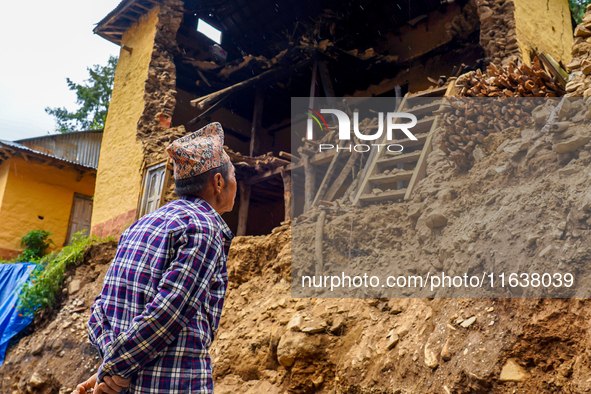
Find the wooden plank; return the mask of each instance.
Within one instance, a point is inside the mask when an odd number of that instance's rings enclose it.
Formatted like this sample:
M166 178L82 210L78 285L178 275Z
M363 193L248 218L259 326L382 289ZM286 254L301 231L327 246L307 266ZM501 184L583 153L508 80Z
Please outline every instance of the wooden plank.
M324 224L326 216L326 211L322 210L319 215L317 221L315 236L315 276L318 276L322 277L323 273L323 234Z
M305 181L304 183L305 187L305 196L304 213L308 212L308 211L312 206L315 194L316 182L316 172L314 166L310 162L310 157L307 155L302 155L302 159L304 167Z
M414 174L409 183L404 199L406 200L410 200L414 189L422 179L426 176L427 160L428 155L432 152L432 139L437 127L439 115L434 122L422 150L421 155L417 163ZM455 87L455 83L450 83L446 90L445 96L449 96ZM444 104L445 100L441 103Z
M392 175L388 174L389 175L373 175L369 177L369 181L373 184L384 184L396 182L400 180L409 180L413 177L414 170L410 170L408 171L404 171L398 172Z
M290 220L292 216L291 183L292 185L291 178L291 173L285 170L285 167L281 167L281 176L283 181L284 191L284 209L285 213L284 218L285 221Z
M262 121L262 114L264 102L264 89L259 86L256 91L255 97L254 110L251 132L250 147L250 156L254 157L258 151L260 143L259 139L260 138L256 135L260 133Z
M286 171L292 171L292 165L290 164L285 166L276 168L275 169L266 171L260 174L258 174L244 181L245 184L251 185L265 181L275 177L281 174L282 168L285 168Z
M332 201L336 194L343 184L347 177L351 171L359 155L351 155L348 160L346 164L339 175L335 180L326 193L324 199L328 201Z
M238 220L237 235L242 236L246 235L246 231L248 216L249 204L250 202L251 186L250 184L246 184L240 180L239 184L240 190L240 203L238 216Z
M360 200L366 203L378 202L383 201L400 198L404 198L407 189L401 189L399 190L390 190L392 191L382 193L378 195L370 194L365 194L360 197Z
M390 152L386 152L385 158L378 160L378 164L386 166L415 162L419 159L421 154L421 150L417 150L417 151L405 154Z

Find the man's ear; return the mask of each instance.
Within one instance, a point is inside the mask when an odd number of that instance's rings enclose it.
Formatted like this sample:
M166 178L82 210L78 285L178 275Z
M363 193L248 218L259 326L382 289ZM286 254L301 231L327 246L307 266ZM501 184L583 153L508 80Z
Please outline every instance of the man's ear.
M224 185L223 182L223 178L221 174L220 173L216 173L218 174L215 174L213 179L213 183L215 194L217 194L221 192Z

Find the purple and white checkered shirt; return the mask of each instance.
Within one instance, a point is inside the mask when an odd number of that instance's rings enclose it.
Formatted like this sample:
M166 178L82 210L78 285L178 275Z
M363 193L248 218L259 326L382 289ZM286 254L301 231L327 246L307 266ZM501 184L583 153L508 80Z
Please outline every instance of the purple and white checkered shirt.
M99 351L103 361L98 373L99 382L106 376L118 375L132 380L127 393L213 393L212 367L208 351L219 325L227 284L226 260L233 234L219 214L204 200L194 197L182 197L141 218L122 234L115 257L105 277L102 292L93 302L88 328L90 341Z

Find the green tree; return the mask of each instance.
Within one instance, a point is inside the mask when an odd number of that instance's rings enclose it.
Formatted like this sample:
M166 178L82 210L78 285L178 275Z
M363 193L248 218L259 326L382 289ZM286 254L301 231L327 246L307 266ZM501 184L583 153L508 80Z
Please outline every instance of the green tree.
M90 76L83 84L74 83L70 78L66 78L69 89L75 91L77 96L77 103L80 107L72 113L65 108L52 108L48 107L44 110L49 114L55 117L56 123L56 131L63 133L93 129L100 129L104 128L113 86L116 66L118 58L111 55L106 66L95 65L91 68L87 68Z
M569 0L569 4L571 11L571 13L573 17L577 24L581 24L583 16L585 15L586 9L585 9L587 5L591 3L591 0Z

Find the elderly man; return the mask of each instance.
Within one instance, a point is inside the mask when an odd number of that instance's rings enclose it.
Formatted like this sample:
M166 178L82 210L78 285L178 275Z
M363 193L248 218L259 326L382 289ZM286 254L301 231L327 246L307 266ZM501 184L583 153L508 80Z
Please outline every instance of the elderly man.
M236 193L234 168L223 148L223 131L219 123L212 123L207 126L172 143L166 150L174 161L175 191L180 198L141 218L122 234L115 257L105 277L102 292L95 300L88 325L90 341L98 350L103 360L97 374L78 386L76 392L84 394L94 387L94 394L141 393L213 393L212 367L208 351L219 325L227 284L226 258L233 235L220 215L232 210Z

